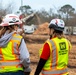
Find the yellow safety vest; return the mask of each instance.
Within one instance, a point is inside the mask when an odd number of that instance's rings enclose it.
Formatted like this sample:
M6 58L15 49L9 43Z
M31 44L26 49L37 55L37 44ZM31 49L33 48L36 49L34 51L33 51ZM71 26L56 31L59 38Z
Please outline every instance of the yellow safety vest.
M68 61L68 56L69 50L71 47L71 46L70 42L66 39L64 38L60 39L56 37L57 38L50 39L52 40L48 40L47 39L46 44L47 42L50 48L50 56L46 63L45 64L43 68L42 73L44 75L54 75L52 74L57 75L67 75L68 73L67 67ZM42 48L40 51L40 56L42 52Z
M0 48L0 73L14 71L23 70L23 68L21 64L20 63L20 59L19 48L22 37L23 36L21 36L17 34L13 34L13 36L11 40L9 42L6 47L2 48Z

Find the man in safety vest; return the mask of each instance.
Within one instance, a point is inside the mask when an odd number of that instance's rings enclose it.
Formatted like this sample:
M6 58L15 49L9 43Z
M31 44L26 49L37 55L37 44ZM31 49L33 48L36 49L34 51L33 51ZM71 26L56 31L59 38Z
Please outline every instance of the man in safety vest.
M55 19L51 20L51 21L49 25L49 31L50 39L49 39L45 42L43 47L40 51L40 59L38 64L34 75L39 75L42 69L42 75L68 75L67 64L68 66L68 57L69 51L71 48L71 43L64 37L63 33L65 25L63 20L59 19Z
M1 22L0 26L3 27L1 31L0 32L1 33L2 33L0 36L0 75L29 75L31 71L30 66L29 52L28 51L24 40L23 37L16 32L16 28L22 23L18 16L13 14L7 14L3 19L2 24Z

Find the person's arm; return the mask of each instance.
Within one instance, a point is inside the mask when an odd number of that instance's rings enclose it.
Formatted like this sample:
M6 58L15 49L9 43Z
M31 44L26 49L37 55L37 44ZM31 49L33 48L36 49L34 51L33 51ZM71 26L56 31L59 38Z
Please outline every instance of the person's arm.
M72 48L72 46L69 40L68 41L69 47L69 52Z
M39 75L41 71L47 60L40 58L40 59L37 66L36 70L34 75Z
M25 43L24 39L23 38L19 48L20 50L20 56L21 62L24 68L24 72L27 73L25 72L30 73L31 72L30 63L30 59L28 50Z
M42 55L41 53L40 59L37 66L36 70L34 75L39 75L43 67L48 59L50 55L50 49L48 44L46 43L43 48Z

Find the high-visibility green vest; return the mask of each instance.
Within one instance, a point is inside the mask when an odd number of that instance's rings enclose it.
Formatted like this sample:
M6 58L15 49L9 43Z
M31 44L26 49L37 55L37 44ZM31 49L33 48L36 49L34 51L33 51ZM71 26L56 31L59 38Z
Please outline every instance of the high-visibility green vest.
M22 36L18 35L19 34L14 34L12 38L9 42L6 47L2 48L0 48L0 73L3 72L1 73L6 72L14 71L23 70L23 68L20 62L20 58L19 49L20 43L22 39Z
M56 37L57 38L50 39L52 40L48 40L44 43L48 43L48 44L50 48L50 56L46 62L43 68L42 73L45 74L59 74L63 73L68 72L67 70L68 58L68 54L71 47L71 46L70 42L66 39L64 38L60 39ZM40 56L42 52L42 48L40 51ZM49 71L47 73L44 71ZM53 71L53 72L52 73L52 71Z

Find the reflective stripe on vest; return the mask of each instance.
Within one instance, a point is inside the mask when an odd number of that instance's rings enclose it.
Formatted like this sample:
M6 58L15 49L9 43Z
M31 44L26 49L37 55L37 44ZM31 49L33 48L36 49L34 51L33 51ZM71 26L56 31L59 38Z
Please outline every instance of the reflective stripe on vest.
M55 56L57 56L56 52L56 48L55 43L51 40L49 40L52 46L52 51L53 49L52 54L52 67L53 69L56 65L56 61L57 57Z
M0 62L0 67L7 66L17 65L20 64L19 61L9 62L11 61L7 62L9 61L5 62Z
M52 71L42 71L43 74L63 74L67 72L69 70L65 69L62 69L64 70L60 70Z
M51 61L52 65L51 67L53 68L49 71L50 70L44 70L43 68L42 73L45 74L62 74L67 72L68 71L67 68L59 70L56 69L57 63L57 54L56 50L57 52L56 45L53 40L49 40L51 44L52 48L52 63ZM53 70L54 69L56 70Z
M15 68L16 67L19 68L20 70L22 70L22 65L20 64L19 46L20 46L20 43L22 39L22 36L15 34L13 35L12 39L9 41L9 43L7 44L7 47L4 48L0 48L0 69L1 69L0 72L1 72L1 70L3 71L6 68L8 67L9 69L6 69L9 70L10 69L10 67L12 68L12 67ZM8 52L7 54L6 52ZM13 48L13 47L15 47ZM11 66L9 67L9 66ZM3 69L3 70L2 69Z

